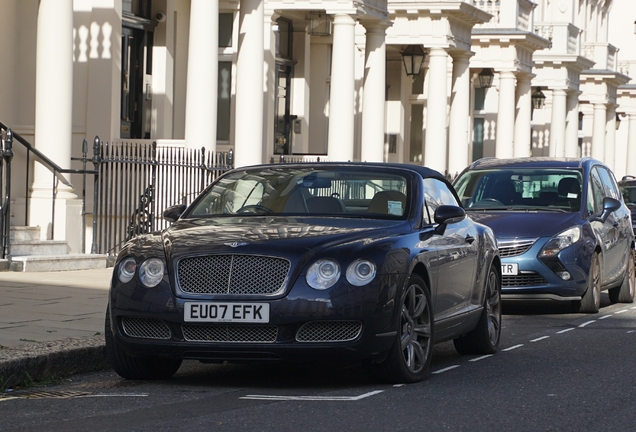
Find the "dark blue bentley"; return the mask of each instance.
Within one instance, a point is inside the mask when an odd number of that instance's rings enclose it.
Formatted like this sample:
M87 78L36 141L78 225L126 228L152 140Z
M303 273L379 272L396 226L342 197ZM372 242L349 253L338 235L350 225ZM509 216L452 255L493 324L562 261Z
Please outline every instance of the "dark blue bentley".
M630 212L624 202L612 172L600 162L590 158L576 159L529 158L504 160L491 158L476 161L461 173L455 181L454 185L463 203L473 219L492 227L497 237L502 263L502 298L513 300L544 299L572 301L578 311L595 313L599 311L601 290L608 290L611 301L630 303L634 300L634 240Z
M336 163L259 165L230 171L211 184L190 206L176 206L164 211L164 218L174 222L168 229L135 238L125 245L115 263L106 316L105 335L108 355L117 373L128 379L158 379L172 376L185 358L204 362L342 360L370 362L394 382L411 382L423 379L429 366L434 343L453 339L459 353L494 353L498 347L501 325L500 288L500 262L492 229L468 219L450 183L434 170L408 165Z

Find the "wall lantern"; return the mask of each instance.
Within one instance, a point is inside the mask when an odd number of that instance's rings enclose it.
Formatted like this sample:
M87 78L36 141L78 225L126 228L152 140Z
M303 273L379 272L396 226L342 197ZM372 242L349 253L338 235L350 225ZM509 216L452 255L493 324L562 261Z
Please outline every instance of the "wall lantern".
M491 68L483 68L479 75L478 76L481 88L490 88L492 85L494 74Z
M307 34L315 36L330 36L331 32L332 24L330 16L323 11L310 11L308 18L308 23Z
M404 64L405 69L407 76L414 76L419 75L425 57L425 53L421 45L410 45L401 53Z
M544 93L541 91L541 87L537 87L537 89L532 93L531 97L532 101L532 105L534 109L543 109L545 105L545 101L546 97Z

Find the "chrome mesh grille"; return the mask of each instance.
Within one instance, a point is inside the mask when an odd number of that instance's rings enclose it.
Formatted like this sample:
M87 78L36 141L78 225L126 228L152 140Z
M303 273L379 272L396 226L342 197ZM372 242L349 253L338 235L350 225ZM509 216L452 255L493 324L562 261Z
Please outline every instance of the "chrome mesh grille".
M505 241L501 241L498 243L500 255L500 257L511 257L521 255L528 251L534 244L538 239L521 239L523 240Z
M169 326L163 321L158 319L131 317L122 317L122 325L124 333L128 336L136 338L157 339L171 339L171 332Z
M510 287L533 286L537 286L546 285L547 283L545 278L539 274L533 272L531 273L524 273L516 275L502 275L502 287Z
M212 255L186 258L178 262L178 282L181 290L186 293L203 294L243 294L270 295L278 292L284 288L284 283L290 269L290 262L285 259L261 256L239 255Z
M276 341L278 332L277 326L269 325L266 326L258 325L182 325L182 329L185 340L189 341L206 342L221 342L244 343L272 343Z
M342 342L354 340L361 334L362 324L360 321L314 321L303 324L296 334L296 340L299 342Z

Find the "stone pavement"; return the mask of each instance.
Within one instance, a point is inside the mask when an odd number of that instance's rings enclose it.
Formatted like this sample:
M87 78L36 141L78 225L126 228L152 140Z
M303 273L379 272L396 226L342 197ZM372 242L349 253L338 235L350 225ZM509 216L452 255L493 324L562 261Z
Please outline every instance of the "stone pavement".
M16 385L25 380L37 381L104 369L108 366L106 361L103 328L112 268L90 270L24 273L18 272L0 272L0 388Z

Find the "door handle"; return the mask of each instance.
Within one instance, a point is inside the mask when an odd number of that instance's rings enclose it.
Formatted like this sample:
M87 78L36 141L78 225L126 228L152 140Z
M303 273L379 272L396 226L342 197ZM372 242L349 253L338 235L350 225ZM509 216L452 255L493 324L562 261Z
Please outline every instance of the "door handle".
M475 238L470 235L467 235L465 238L466 243L471 244L474 242Z

